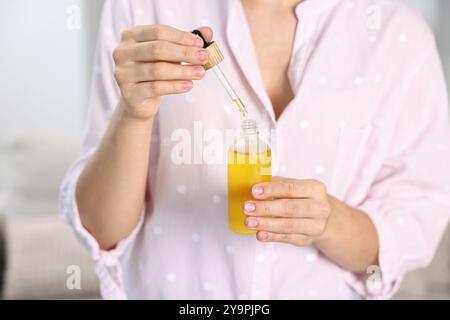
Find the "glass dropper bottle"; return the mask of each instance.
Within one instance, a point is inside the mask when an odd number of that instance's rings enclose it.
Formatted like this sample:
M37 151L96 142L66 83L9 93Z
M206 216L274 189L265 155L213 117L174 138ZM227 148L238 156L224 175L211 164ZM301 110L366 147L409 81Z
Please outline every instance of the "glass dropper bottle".
M236 233L244 235L255 235L256 231L248 228L245 223L246 217L243 211L246 202L253 199L251 191L253 186L258 183L265 182L269 182L272 180L271 171L271 150L269 145L260 139L258 129L257 123L253 120L247 118L242 121L240 133L235 139L228 151L227 169L228 191L228 226L230 230Z
M230 97L236 107L241 114L245 117L248 113L246 108L241 99L240 99L220 68L219 65L224 59L224 57L220 49L217 44L213 41L208 43L205 39L202 34L199 30L195 30L191 33L198 35L202 39L204 43L204 47L209 55L209 59L208 63L204 66L206 70L212 69L216 75L219 81L222 85Z
M262 182L268 182L272 180L271 171L271 150L268 144L261 140L259 137L258 127L256 122L246 117L247 111L244 105L232 87L220 68L219 64L225 59L216 42L207 43L200 31L194 29L193 33L201 37L204 42L204 48L208 51L209 57L208 63L204 66L206 70L213 69L218 79L229 95L234 104L243 117L240 133L228 151L227 167L228 177L228 225L230 230L236 233L244 235L254 235L256 231L248 229L245 222L246 217L243 212L243 208L246 201L252 199L251 189L254 184Z

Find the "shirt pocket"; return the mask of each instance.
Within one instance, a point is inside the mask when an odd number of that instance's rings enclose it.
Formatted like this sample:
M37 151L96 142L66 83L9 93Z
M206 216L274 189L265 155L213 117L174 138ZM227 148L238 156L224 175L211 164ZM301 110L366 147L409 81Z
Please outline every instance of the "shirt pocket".
M330 193L339 199L346 202L349 205L355 206L364 201L382 165L387 153L390 143L390 135L385 128L369 126L359 128L349 127L342 127L340 130L334 168L330 186Z

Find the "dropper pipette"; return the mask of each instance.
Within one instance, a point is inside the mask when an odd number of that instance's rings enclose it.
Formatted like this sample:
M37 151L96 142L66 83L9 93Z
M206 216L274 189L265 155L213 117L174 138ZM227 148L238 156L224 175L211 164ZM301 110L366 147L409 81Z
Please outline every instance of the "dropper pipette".
M204 44L204 48L208 51L209 57L208 63L204 66L206 70L212 69L216 75L219 81L225 89L236 107L241 114L245 117L248 113L245 106L242 101L238 96L220 68L219 65L224 59L224 56L215 42L208 43L203 36L200 31L194 30L192 33L196 34L203 40Z
M219 65L215 65L212 69L215 73L217 77L229 95L233 102L237 108L242 114L245 117L248 113L245 107L240 98L239 98L220 68Z

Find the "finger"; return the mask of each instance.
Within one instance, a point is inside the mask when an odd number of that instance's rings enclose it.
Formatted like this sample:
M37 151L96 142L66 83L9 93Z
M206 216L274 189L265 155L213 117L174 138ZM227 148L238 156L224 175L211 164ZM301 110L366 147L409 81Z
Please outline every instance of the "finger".
M266 242L274 242L287 243L292 244L298 246L307 246L312 244L313 240L309 237L304 235L294 234L281 234L263 231L259 231L256 236L259 241Z
M187 92L191 90L193 86L192 81L182 81L178 80L176 81L163 81L143 82L136 84L132 85L127 91L125 98L132 103L139 104L139 102L148 99L170 94L176 94L183 93ZM140 101L136 101L138 98Z
M187 46L195 46L200 48L203 47L203 42L200 37L189 32L184 31L165 25L148 25L146 26L138 26L123 33L123 38L125 39L130 38L137 42L143 42L154 41L158 40L171 42L177 44Z
M277 200L257 201L251 200L245 202L244 209L244 213L250 216L260 216L302 218L313 218L317 216L316 210L320 204L317 200L309 199L279 199Z
M165 41L157 40L158 41L143 42L136 45L127 50L128 58L136 62L150 62L163 61L179 63L180 62L185 62L197 65L204 65L208 59L207 51L203 49L193 47L180 45Z
M314 198L321 199L325 197L326 193L326 187L322 182L314 180L297 180L284 178L276 181L260 183L253 186L252 191L253 196L257 199L280 198Z
M201 27L196 30L200 31L203 36L208 43L212 41L213 37L213 31L210 27L204 26Z
M246 227L252 230L265 231L276 233L295 234L300 234L310 236L315 236L321 234L322 232L321 224L317 220L313 219L285 218L270 218L252 217L248 217L245 221Z
M200 80L205 74L205 70L203 66L199 66L183 65L165 62L159 62L155 63L139 63L129 64L123 67L118 67L116 71L116 78L123 79L129 83L134 83L161 80Z

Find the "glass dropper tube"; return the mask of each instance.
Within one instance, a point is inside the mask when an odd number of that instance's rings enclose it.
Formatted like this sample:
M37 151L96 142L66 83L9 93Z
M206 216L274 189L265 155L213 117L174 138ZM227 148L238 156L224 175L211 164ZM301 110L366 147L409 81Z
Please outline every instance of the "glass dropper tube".
M248 113L241 99L239 98L220 68L219 65L224 59L224 57L220 49L217 44L213 41L208 43L205 39L202 34L199 30L194 30L192 33L196 34L203 40L204 44L204 48L208 51L209 57L208 63L204 66L206 70L213 69L219 81L225 89L236 107L241 114L245 117Z
M215 73L220 82L227 92L234 104L244 117L246 116L248 112L247 111L245 107L240 98L239 98L227 79L220 68L219 65L216 65L211 68Z

